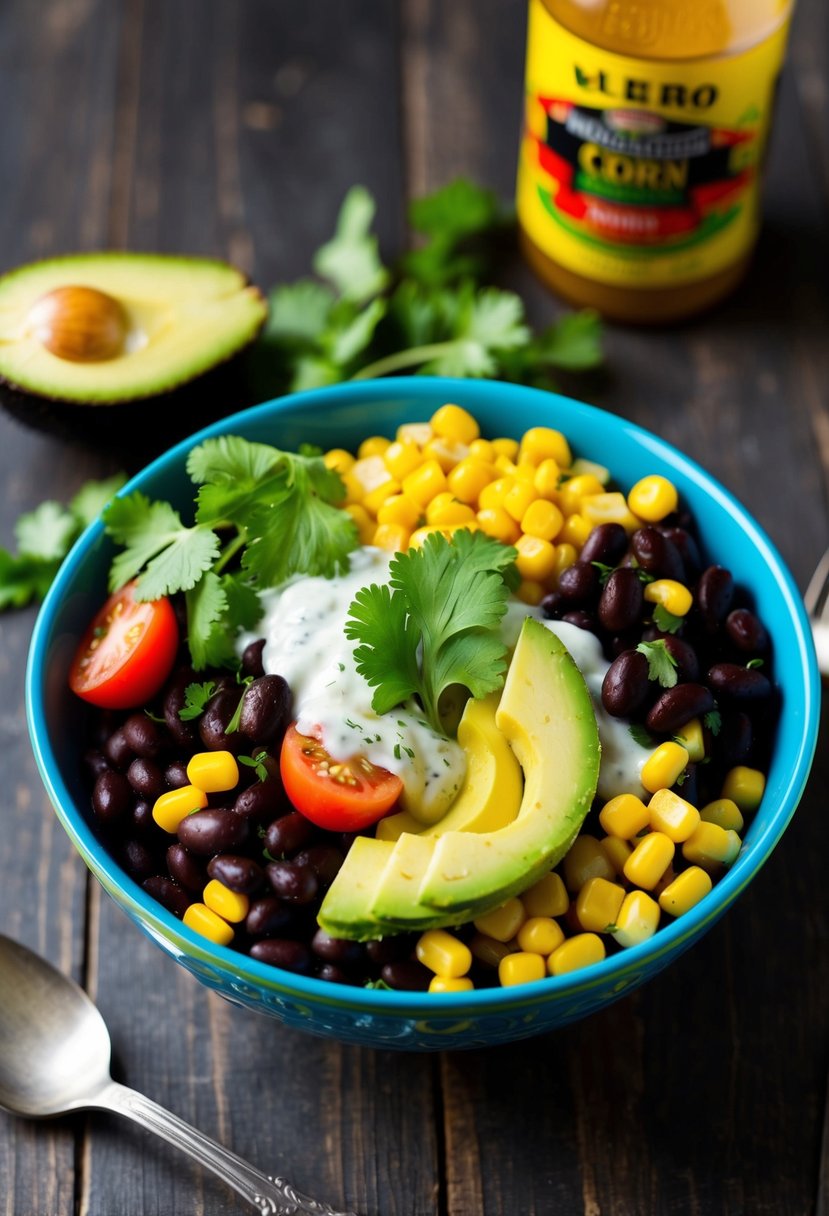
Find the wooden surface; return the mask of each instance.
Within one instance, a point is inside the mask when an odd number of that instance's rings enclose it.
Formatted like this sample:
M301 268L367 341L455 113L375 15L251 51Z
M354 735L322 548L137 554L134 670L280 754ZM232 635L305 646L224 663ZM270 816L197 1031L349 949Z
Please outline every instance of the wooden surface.
M726 918L671 969L604 1013L554 1034L497 1050L423 1057L350 1048L290 1031L211 995L136 930L90 879L52 813L37 776L25 727L22 682L34 609L0 617L0 772L4 794L0 843L0 925L85 983L112 1029L117 1075L262 1167L331 1202L346 1201L363 1216L800 1216L829 1214L824 1124L829 1036L829 976L826 799L829 765L822 746L801 809L769 863ZM381 243L393 255L405 238L405 201L463 172L511 198L521 103L525 12L521 0L306 0L300 5L254 0L3 0L0 20L0 269L49 253L114 246L221 255L239 261L264 286L306 273L348 186L361 180L378 199ZM763 237L748 280L724 308L663 334L608 327L606 372L561 387L653 429L703 463L753 511L785 557L801 590L829 539L829 339L828 15L821 0L803 0L796 13L769 164ZM0 1212L5 1216L216 1216L242 1210L223 1186L135 1127L100 1114L37 1125L0 1115ZM0 416L0 544L12 545L14 519L47 496L67 500L86 478L114 471L113 461L26 429ZM513 277L538 325L562 310L516 261Z

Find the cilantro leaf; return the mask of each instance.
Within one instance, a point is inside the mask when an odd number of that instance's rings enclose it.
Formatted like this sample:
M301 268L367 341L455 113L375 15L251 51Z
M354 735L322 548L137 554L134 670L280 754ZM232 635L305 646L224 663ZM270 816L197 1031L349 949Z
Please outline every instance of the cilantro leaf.
M19 517L14 528L18 550L21 555L49 560L60 559L65 556L78 533L78 521L71 511L65 509L57 502L47 499L32 511Z
M682 626L684 622L684 617L675 615L669 611L661 604L656 604L653 613L653 622L660 631L666 633L676 633Z
M187 685L184 692L185 704L179 711L179 718L183 721L190 721L195 719L203 713L209 701L218 688L215 682L211 680L203 683L192 683Z
M602 331L601 318L595 310L584 309L563 316L540 336L538 346L539 357L558 369L572 372L590 370L600 365L603 359L601 343Z
M420 634L414 621L410 616L404 595L392 594L388 585L373 584L360 590L351 605L344 632L348 640L371 638L353 650L357 670L375 690L371 706L377 714L387 712L416 693L420 684L418 653Z
M380 261L377 238L370 232L376 209L374 200L364 186L353 186L346 194L339 213L334 237L318 249L313 261L314 270L332 283L343 298L362 303L383 291L389 281L389 273Z
M668 649L663 638L648 642L642 642L637 645L636 651L646 657L648 664L648 678L659 683L663 688L670 688L675 686L677 682L677 661Z
M269 305L268 316L262 337L262 341L282 341L288 343L312 343L325 328L337 297L331 288L313 279L302 279L292 284L283 284L273 289L269 294Z
M49 560L27 555L14 555L5 549L0 548L0 610L26 607L30 602L42 599L55 576L60 565L60 559Z
M126 474L119 472L106 479L93 479L84 483L69 503L69 509L81 526L85 527L97 519L109 502L126 482Z
M640 746L644 748L651 749L656 746L656 742L654 738L645 727L636 723L632 723L628 728L630 736Z
M719 734L722 724L722 719L719 710L714 709L707 712L703 718L703 724L711 733L715 737Z

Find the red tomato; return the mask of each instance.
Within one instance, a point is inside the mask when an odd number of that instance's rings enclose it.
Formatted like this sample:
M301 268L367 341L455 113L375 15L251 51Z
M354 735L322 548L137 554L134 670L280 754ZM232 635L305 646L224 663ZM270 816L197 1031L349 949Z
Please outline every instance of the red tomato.
M93 619L76 652L69 673L70 689L81 698L99 707L111 709L135 708L144 704L158 692L170 673L179 646L179 630L174 610L168 598L142 603L134 598L136 582L132 581L111 595Z
M385 769L374 765L364 756L356 756L345 762L335 762L317 739L300 734L292 724L286 732L281 751L280 770L286 794L297 810L312 822L325 829L336 831L357 831L374 823L384 816L399 798L403 785L399 777Z

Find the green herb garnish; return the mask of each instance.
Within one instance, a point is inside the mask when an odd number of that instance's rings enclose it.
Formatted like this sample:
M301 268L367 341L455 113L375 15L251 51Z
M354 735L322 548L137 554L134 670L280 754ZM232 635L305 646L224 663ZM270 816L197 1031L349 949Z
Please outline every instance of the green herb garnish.
M667 648L664 638L649 642L642 642L637 645L636 651L646 657L648 664L648 678L659 683L663 688L670 688L675 686L677 682L677 661Z
M202 683L192 683L187 685L185 689L185 704L179 711L179 718L183 721L190 721L195 719L203 713L209 701L218 688L213 680Z
M714 709L707 712L703 718L703 724L715 738L719 734L722 724L722 719L719 710Z
M644 726L634 723L629 726L628 730L633 740L640 746L644 748L651 749L655 747L655 740L652 735L648 732Z
M265 762L269 757L267 751L263 750L252 756L238 755L237 760L243 765L254 769L260 782L263 782L268 779L269 775Z
M653 616L653 621L656 626L661 632L674 634L680 629L684 622L684 617L671 613L661 604L657 604L654 609Z

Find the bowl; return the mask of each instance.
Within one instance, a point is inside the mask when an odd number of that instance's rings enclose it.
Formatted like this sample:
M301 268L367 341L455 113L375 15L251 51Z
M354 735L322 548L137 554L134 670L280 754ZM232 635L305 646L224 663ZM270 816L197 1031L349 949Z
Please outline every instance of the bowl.
M286 396L227 417L171 448L141 471L123 489L170 501L185 511L192 501L192 485L185 473L186 455L195 442L228 433L294 450L303 442L351 448L369 434L393 435L399 423L427 420L440 404L455 400L478 418L484 435L520 434L531 426L550 425L564 432L576 453L607 465L623 490L650 472L669 477L696 518L709 560L726 566L749 592L773 639L780 712L776 742L761 805L752 819L737 859L701 901L647 940L575 972L515 986L441 995L350 987L277 969L197 935L144 891L101 846L90 823L89 796L81 759L83 718L67 686L67 671L80 635L105 597L107 571L114 550L99 520L86 530L63 563L41 607L32 635L26 678L27 721L38 769L57 817L92 874L133 922L199 981L230 1001L312 1034L376 1048L424 1051L471 1048L530 1037L584 1018L644 984L700 939L744 891L777 845L801 798L816 747L820 684L810 628L797 587L774 545L740 503L697 464L648 431L588 404L540 390L506 383L422 377L404 377L340 385Z

